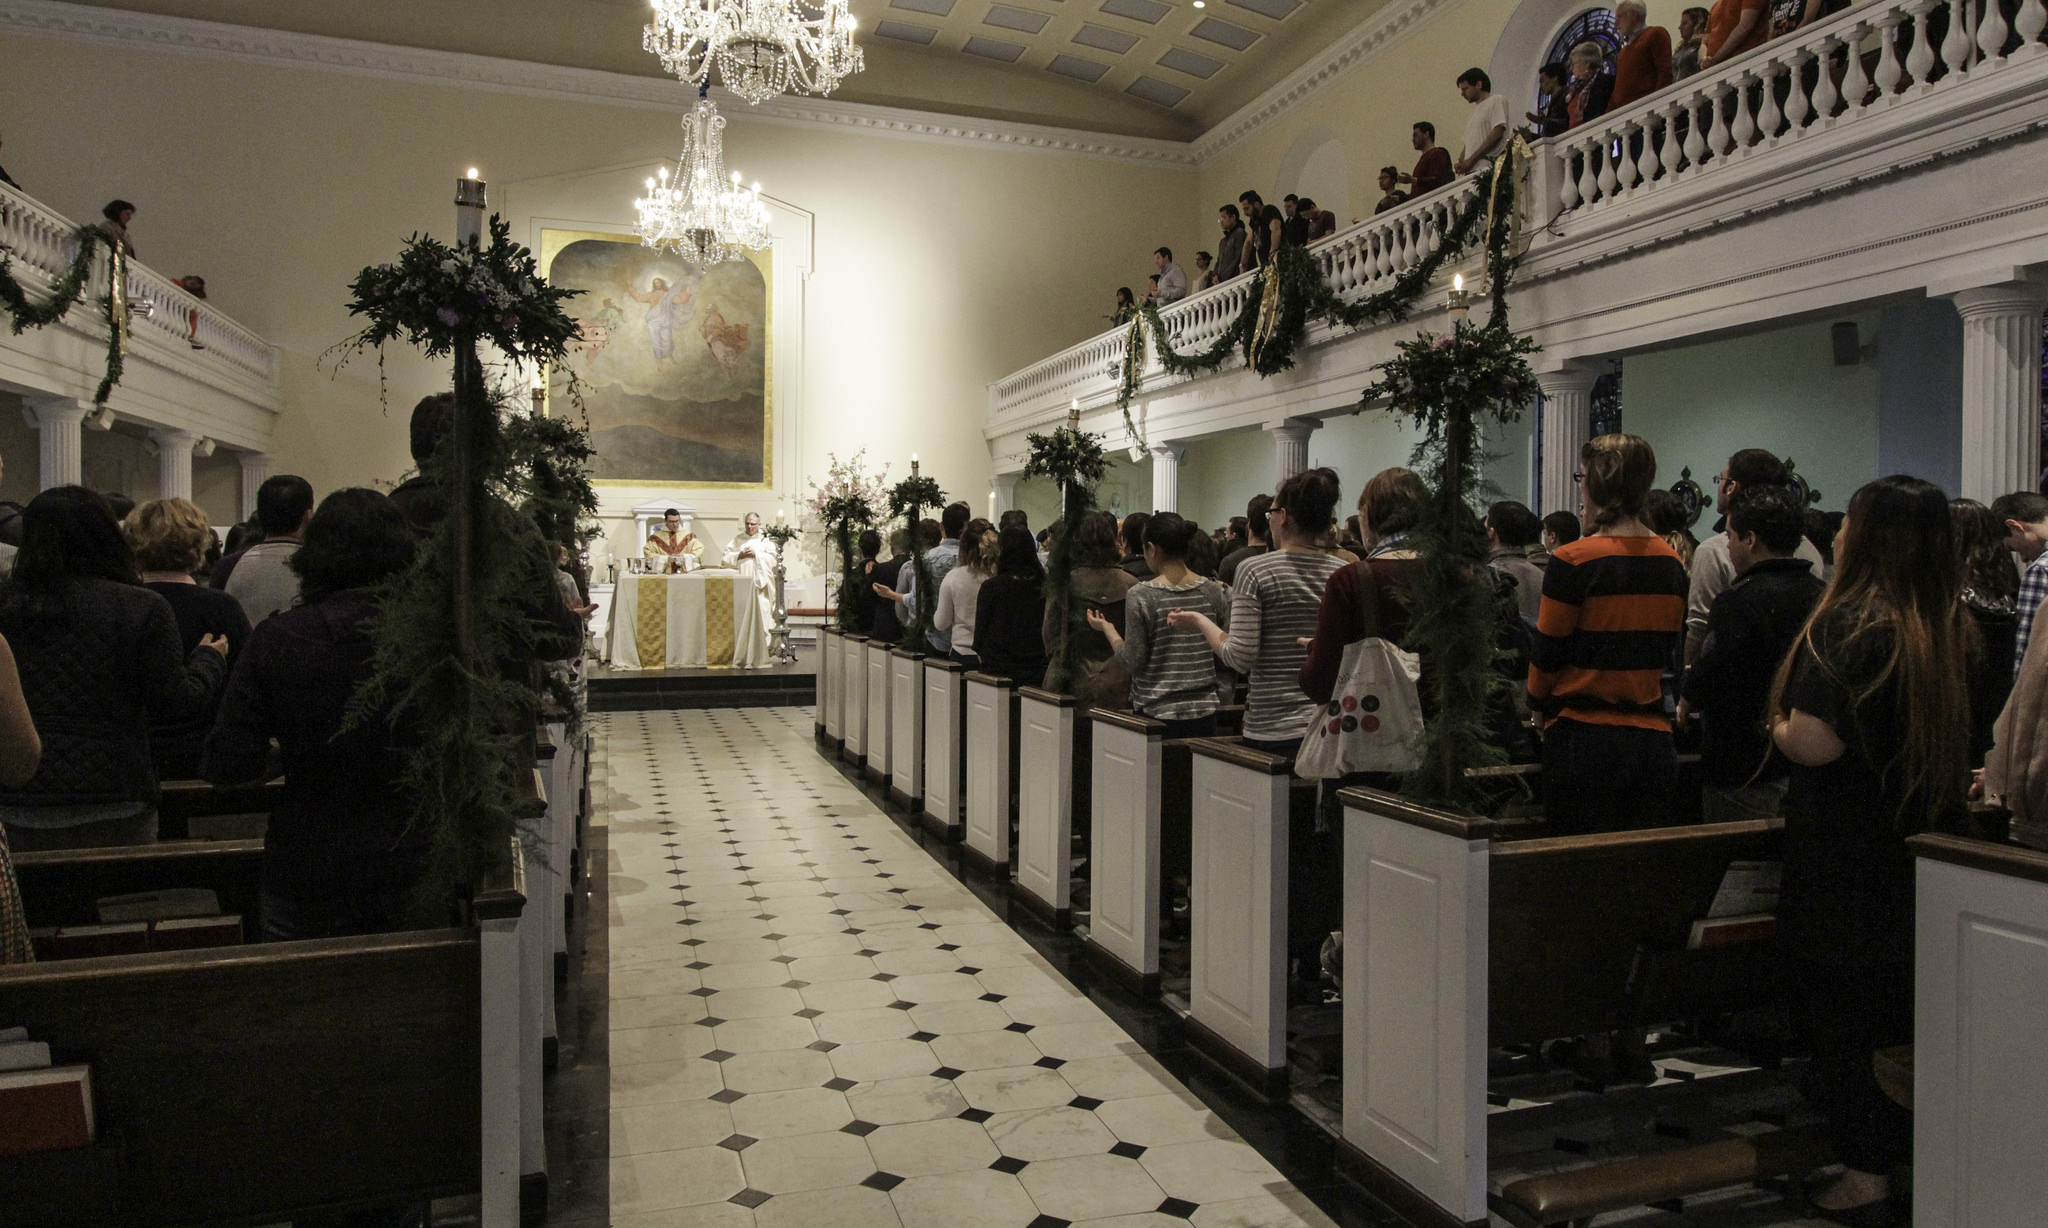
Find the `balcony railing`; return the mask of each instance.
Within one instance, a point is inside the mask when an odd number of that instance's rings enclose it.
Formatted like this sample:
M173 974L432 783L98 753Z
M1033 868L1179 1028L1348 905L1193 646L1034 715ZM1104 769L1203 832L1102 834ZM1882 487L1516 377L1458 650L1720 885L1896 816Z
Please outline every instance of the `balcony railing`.
M126 263L126 288L134 340L150 337L177 352L197 341L205 350L191 352L189 361L201 368L221 364L240 377L273 388L277 375L273 347L237 322L139 262ZM26 195L0 183L0 240L12 255L10 273L35 296L46 295L76 257L78 224ZM71 310L70 322L103 338L105 330L98 304L107 292L106 264L101 261L91 276L84 299Z

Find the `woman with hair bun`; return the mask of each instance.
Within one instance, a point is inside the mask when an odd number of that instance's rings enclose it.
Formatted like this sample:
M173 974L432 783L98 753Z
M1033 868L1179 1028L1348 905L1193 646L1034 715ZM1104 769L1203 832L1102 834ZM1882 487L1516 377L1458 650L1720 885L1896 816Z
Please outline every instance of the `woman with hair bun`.
M1216 658L1197 631L1172 629L1168 620L1177 612L1198 612L1219 625L1229 625L1229 592L1217 581L1194 573L1187 561L1199 533L1196 525L1172 512L1152 515L1144 526L1144 560L1155 576L1134 586L1126 596L1125 632L1121 632L1098 612L1088 611L1089 626L1106 637L1131 676L1130 701L1134 711L1166 724L1166 738L1212 737L1216 735L1219 683Z

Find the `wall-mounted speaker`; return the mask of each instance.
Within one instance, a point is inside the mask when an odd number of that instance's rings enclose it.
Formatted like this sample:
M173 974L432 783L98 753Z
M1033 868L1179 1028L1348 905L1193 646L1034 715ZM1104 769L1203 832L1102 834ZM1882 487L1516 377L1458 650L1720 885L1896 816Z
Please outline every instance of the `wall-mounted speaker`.
M1834 365L1839 366L1857 365L1861 359L1861 347L1858 325L1853 321L1836 322L1832 327L1831 334Z

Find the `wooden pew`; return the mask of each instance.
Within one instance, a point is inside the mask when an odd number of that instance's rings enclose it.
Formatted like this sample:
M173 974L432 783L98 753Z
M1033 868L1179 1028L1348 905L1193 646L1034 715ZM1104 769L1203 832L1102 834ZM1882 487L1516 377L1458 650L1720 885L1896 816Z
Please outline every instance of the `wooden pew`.
M1316 800L1315 784L1290 777L1290 761L1246 748L1239 739L1190 739L1192 836L1189 1042L1255 1093L1276 1102L1287 1097L1286 1012L1290 833L1313 819Z
M1018 687L1017 863L1013 898L1049 925L1063 930L1071 921L1072 850L1077 793L1085 806L1087 745L1081 740L1091 723L1077 720L1076 697L1032 687Z
M2048 1199L2048 1124L2041 1107L2048 1095L2048 852L1950 835L1923 835L1907 841L1916 855L1916 1004L1912 1072L1914 1123L1913 1215L1919 1228L1956 1228L2041 1222Z
M925 696L923 664L928 654L898 648L891 651L884 662L888 673L889 720L890 724L889 761L886 779L889 800L914 817L920 814L924 796Z
M842 649L842 670L844 722L840 752L842 760L858 768L865 767L868 717L868 675L866 666L868 637L856 634L847 634Z
M923 712L922 792L921 821L927 832L948 843L961 840L964 827L965 739L966 704L965 679L967 671L955 662L937 657L926 657L922 668Z
M966 767L962 860L984 873L1008 879L1012 853L1013 794L1018 770L1018 689L1009 678L974 671L964 675Z
M220 786L201 780L164 781L160 786L158 836L165 841L191 837L221 839L261 839L267 826L267 819L283 793L282 779L252 785Z
M842 665L842 654L847 641L846 634L837 628L828 627L821 633L816 712L818 736L829 753L837 755L844 740L844 706L845 692Z
M98 1136L86 1149L0 1158L0 1228L267 1223L327 1210L480 1192L486 1228L514 1228L520 1216L519 929L524 897L516 874L475 897L470 928L72 960L0 968L0 1018L49 1043L58 1063L90 1063ZM99 885L209 885L228 900L243 891L256 850L232 841L147 848L22 854L25 901L31 917L56 914Z
M862 658L863 681L861 685L865 704L863 774L868 781L887 787L894 748L890 711L892 695L891 664L894 648L885 641L870 638L864 646Z
M1705 916L1730 862L1780 858L1781 821L1686 826L1609 834L1502 841L1486 819L1461 819L1375 790L1344 790L1344 1016L1342 1168L1411 1220L1480 1225L1487 1220L1487 1055L1490 1046L1615 1030L1767 1001L1777 994L1769 946L1685 952L1691 922ZM1492 1206L1511 1221L1578 1208L1634 1205L1647 1188L1660 1200L1755 1179L1771 1166L1805 1162L1812 1150L1792 1137L1749 1148L1691 1149L1631 1166L1601 1165L1552 1176Z
M31 927L94 924L97 920L96 901L103 897L172 888L203 888L216 892L222 914L243 917L245 942L256 942L260 935L260 870L264 842L260 840L218 841L179 840L139 846L17 853L13 857Z

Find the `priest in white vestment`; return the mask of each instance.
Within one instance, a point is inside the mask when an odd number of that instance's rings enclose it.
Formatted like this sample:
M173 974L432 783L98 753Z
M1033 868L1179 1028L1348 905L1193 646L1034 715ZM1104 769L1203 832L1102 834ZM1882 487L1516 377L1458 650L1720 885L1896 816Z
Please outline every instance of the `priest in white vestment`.
M680 510L667 509L662 526L653 531L643 547L643 556L649 571L662 574L681 573L703 564L705 550L703 542L692 533L682 532Z
M768 665L771 634L774 623L774 543L761 534L761 517L756 513L747 513L741 532L728 542L723 553L723 564L739 569L740 579L735 604L735 666L743 669ZM745 600L750 590L754 600Z

